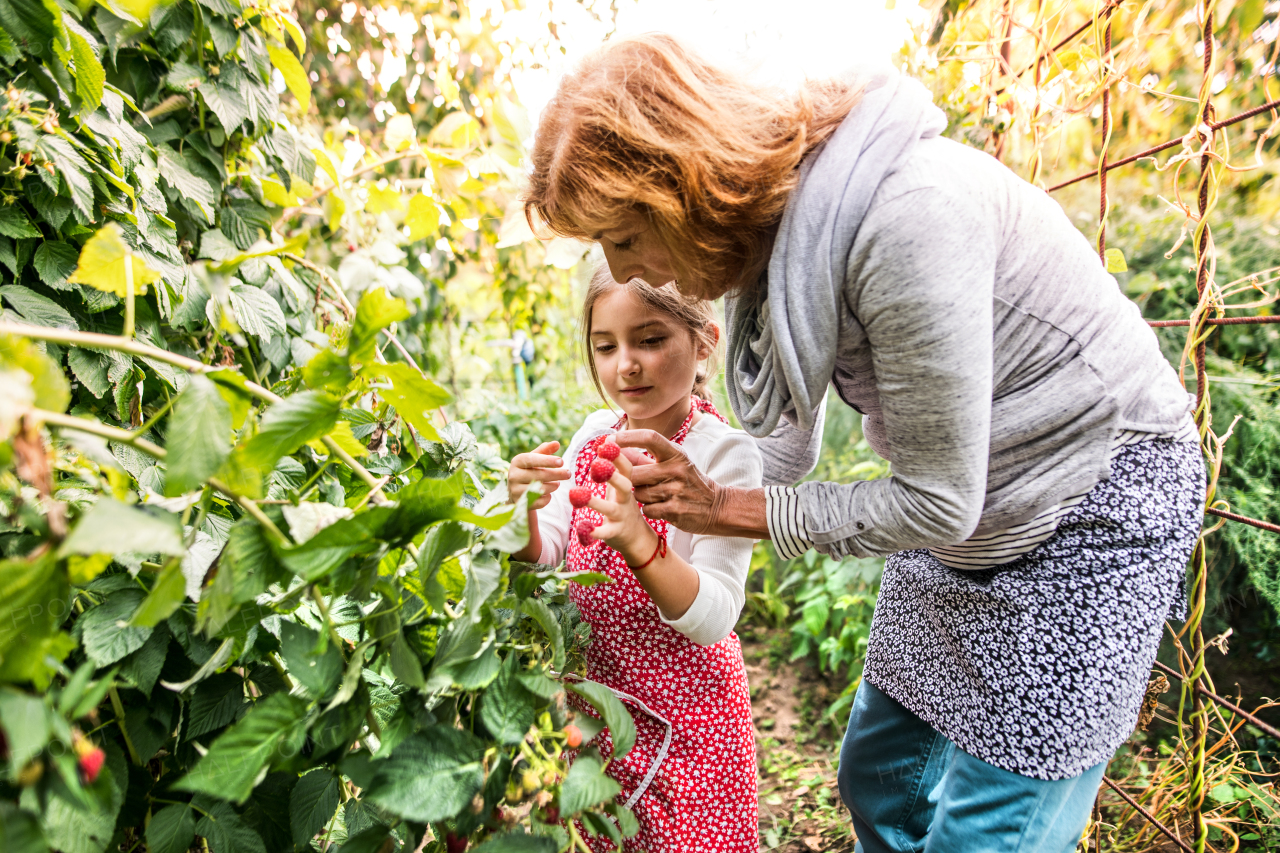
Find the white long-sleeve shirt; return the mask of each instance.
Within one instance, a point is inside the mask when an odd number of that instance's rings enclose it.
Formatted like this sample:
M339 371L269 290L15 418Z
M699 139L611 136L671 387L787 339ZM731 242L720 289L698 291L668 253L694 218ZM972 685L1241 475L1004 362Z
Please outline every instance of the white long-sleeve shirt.
M661 620L700 645L712 645L731 634L745 601L745 587L753 544L751 539L691 534L669 526L667 546L693 567L699 576L699 591L686 613L673 621L659 610ZM730 487L759 488L762 482L762 459L753 439L741 430L734 429L711 416L703 415L691 428L682 446L694 465L716 483ZM572 480L561 483L548 505L536 513L543 547L539 563L556 565L564 559L569 541L572 510L568 495ZM607 409L590 414L573 438L563 459L570 473L576 470L577 456L587 442L601 435L611 434L619 415Z

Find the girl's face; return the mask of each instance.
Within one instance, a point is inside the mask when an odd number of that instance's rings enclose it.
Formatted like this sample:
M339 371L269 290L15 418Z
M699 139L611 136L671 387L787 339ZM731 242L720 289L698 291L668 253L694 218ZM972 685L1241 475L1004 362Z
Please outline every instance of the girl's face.
M711 356L706 346L698 343L690 332L665 316L650 309L626 289L618 288L598 298L592 309L590 338L596 370L605 392L628 416L630 426L635 427L652 422L652 428L657 428L664 417L677 410L683 413L695 381L699 361Z
M725 289L716 287L708 282L683 279L677 282L670 251L659 241L656 233L646 218L634 212L628 212L613 226L593 234L593 239L600 243L612 276L620 284L637 277L653 287L661 287L673 283L682 294L695 298L711 300L723 295Z

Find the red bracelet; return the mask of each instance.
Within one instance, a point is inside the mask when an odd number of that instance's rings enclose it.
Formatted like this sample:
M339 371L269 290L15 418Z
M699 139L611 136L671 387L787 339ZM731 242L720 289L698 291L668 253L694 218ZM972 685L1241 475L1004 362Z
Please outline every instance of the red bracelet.
M629 564L626 566L634 572L644 569L654 561L657 557L666 555L667 551L667 541L664 535L660 535L658 544L653 553L644 563L639 566L632 566Z

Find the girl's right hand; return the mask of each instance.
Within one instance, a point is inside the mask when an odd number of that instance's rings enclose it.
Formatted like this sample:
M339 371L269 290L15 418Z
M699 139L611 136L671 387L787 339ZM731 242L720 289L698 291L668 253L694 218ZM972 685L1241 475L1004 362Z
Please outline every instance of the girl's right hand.
M531 452L517 455L512 461L508 473L508 485L509 501L514 504L521 499L531 483L538 482L542 484L542 494L530 509L537 510L547 505L561 481L570 479L572 475L565 466L562 458L554 455L560 446L558 440L541 444Z

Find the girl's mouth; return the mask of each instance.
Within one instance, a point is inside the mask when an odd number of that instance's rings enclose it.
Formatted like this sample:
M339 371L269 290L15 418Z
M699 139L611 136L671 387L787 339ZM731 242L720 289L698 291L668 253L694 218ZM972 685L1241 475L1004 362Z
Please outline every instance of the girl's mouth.
M642 396L652 389L653 386L635 386L627 388L620 389L620 393L627 397L633 398Z

